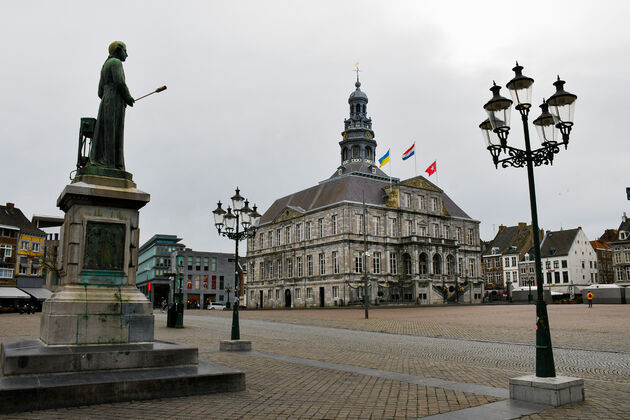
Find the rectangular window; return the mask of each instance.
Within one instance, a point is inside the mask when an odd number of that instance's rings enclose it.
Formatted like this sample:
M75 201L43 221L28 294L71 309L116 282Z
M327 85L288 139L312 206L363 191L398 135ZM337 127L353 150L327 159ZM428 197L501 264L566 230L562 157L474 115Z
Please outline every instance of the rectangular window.
M201 271L201 257L196 257L195 262L196 262L195 266L195 270L197 271Z
M277 259L276 262L276 268L277 278L281 278L282 276L282 263L281 259Z
M203 261L204 271L209 271L209 259L208 257L204 257ZM169 262L170 264L170 261Z
M273 247L274 246L273 239L273 233L274 232L270 231L267 236L268 238L268 245L269 247Z
M391 236L395 236L398 234L397 229L397 227L396 218L390 218L389 221L389 232Z
M277 229L276 232L276 244L277 246L281 245L281 229Z
M517 265L517 259L514 255L512 258L511 256L511 265L512 267L516 267Z
M560 283L560 272L556 272L558 271L554 272L554 283Z
M20 241L20 250L24 251L28 251L29 249L29 242L24 240Z
M320 253L319 256L319 273L320 275L324 275L325 273L325 255L324 253Z
M274 276L274 266L272 261L269 261L268 264L268 276L271 280Z
M313 295L312 294L312 288L310 287L309 286L306 290L306 298L308 299L312 299Z
M376 274L380 274L381 266L381 252L375 252L374 251L372 260L373 266L373 273Z
M339 287L337 286L333 286L332 288L333 298L339 298Z
M398 273L397 266L397 254L393 253L390 253L390 274L396 274Z
M418 197L418 206L419 210L426 210L426 204L425 197L421 195L421 196Z
M504 267L510 267L510 261L509 257L505 257L504 260Z
M296 224L295 227L295 238L296 242L298 242L302 241L302 228L301 224Z
M332 220L331 222L332 226L332 234L335 235L338 233L337 219L337 215L333 215L331 216Z
M372 217L372 229L373 235L379 235L380 233L380 218L379 216L376 216Z
M355 268L354 272L357 273L362 273L363 271L363 258L361 253L360 252L356 252L358 253L355 253Z
M260 279L263 280L265 279L265 267L264 262L260 262L259 265Z
M208 289L209 285L209 280L208 275L204 275L203 280L203 287L204 289Z
M554 269L558 269L559 267L559 262L558 260L554 260L553 263L553 267Z
M313 257L312 255L308 255L307 258L307 276L313 276Z
M193 269L193 258L192 256L188 256L187 259L187 269L190 271L194 270Z
M261 232L259 238L259 247L260 249L264 248L264 233Z
M269 301L273 300L272 299L272 290L268 290L267 296Z
M467 275L472 277L476 276L476 272L475 267L476 267L475 260L474 258L469 258L468 263L468 271Z
M32 245L32 251L35 252L40 252L40 243L36 242L33 242Z
M35 276L37 276L39 273L39 266L37 266L33 264L34 265L31 265L30 275Z
M439 224L433 224L433 237L435 238L439 238L440 234Z
M505 279L506 283L511 281L511 274L510 272L506 272L505 275Z
M309 220L309 222L306 222L305 231L306 240L310 240L312 236L312 224Z
M455 238L457 242L460 242L461 240L461 228L459 227L457 227L455 233Z
M192 275L188 275L187 278L187 289L192 289Z
M217 279L216 275L213 275L211 278L211 283L212 289L217 289ZM221 289L223 289L222 287Z
M10 279L13 278L13 270L11 269L0 268L0 278Z
M287 244L291 243L291 228L292 227L288 226L286 227L285 228L285 244Z
M286 258L287 276L288 278L293 277L293 262L292 258L288 258L287 260Z
M563 282L564 283L569 283L569 273L567 271L563 271L565 272L562 272Z
M422 225L419 225L418 228L418 232L419 236L426 237L427 235L427 230L426 226Z
M551 272L547 272L547 284L551 284L552 282L552 274Z
M551 263L550 261L546 261L545 263L545 267L547 270L551 269Z
M276 292L275 295L276 300L279 300L280 298L280 291L281 290L277 289L274 291Z
M464 272L464 262L463 257L459 257L458 260L458 272L460 276L464 275L463 270Z
M474 245L474 229L469 228L468 231L468 245Z
M449 226L445 226L447 225L443 226L443 232L442 237L446 239L449 239Z
M5 262L5 260L10 258L12 255L12 245L0 244L0 263Z
M217 262L216 257L212 257L212 262L211 271L215 272L217 269Z
M318 233L320 238L323 238L324 236L324 220L325 219L322 218L318 219Z
M297 275L298 277L302 277L303 275L303 270L302 257L296 257L297 265Z
M332 254L333 273L335 274L339 274L339 270L338 253L337 251L333 251Z
M438 210L438 199L434 197L432 198L431 199L432 211L435 212L439 211Z
M295 295L296 299L301 299L301 290L302 289L298 288L296 289L295 290Z
M355 217L356 223L356 227L355 232L359 234L363 234L363 215L361 214L356 214Z

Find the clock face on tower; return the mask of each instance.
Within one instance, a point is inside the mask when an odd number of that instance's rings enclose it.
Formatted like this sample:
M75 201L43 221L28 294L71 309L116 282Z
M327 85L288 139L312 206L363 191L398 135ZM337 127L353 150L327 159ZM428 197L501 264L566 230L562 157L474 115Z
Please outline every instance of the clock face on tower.
M372 133L370 131L366 131L365 133L365 137L369 139L372 139L373 137Z

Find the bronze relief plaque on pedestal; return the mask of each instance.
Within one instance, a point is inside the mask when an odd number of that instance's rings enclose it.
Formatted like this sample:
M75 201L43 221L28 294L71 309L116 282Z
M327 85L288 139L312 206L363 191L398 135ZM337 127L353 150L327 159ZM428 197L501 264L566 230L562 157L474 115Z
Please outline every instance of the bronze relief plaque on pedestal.
M84 270L103 270L124 271L126 224L104 222L88 221L86 225L86 237L83 267Z

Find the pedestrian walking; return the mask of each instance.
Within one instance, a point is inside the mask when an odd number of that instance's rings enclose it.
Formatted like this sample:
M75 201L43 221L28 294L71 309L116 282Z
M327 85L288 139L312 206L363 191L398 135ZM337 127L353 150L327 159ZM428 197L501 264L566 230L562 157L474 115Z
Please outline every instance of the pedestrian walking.
M593 293L589 291L586 296L587 297L588 307L588 308L592 308L593 298L594 297Z

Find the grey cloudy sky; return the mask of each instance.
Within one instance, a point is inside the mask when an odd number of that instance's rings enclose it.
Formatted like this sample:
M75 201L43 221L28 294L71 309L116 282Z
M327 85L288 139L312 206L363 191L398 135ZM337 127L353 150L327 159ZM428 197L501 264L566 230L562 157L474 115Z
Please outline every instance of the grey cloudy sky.
M0 34L3 41L3 56L0 68L0 168L3 181L0 202L12 201L27 214L61 214L55 203L75 165L79 117L97 116L99 72L111 40L127 42L129 56L124 68L131 93L135 98L166 83L168 91L145 99L126 111L125 162L139 188L151 194L151 201L141 212L141 242L156 233L179 234L187 245L199 250L233 251L233 242L218 237L208 213L231 195L236 186L264 211L275 199L313 185L331 175L339 164L339 141L348 110L347 97L354 88L353 64L360 61L362 88L369 97L368 113L372 118L380 155L391 148L394 177L406 178L414 175L413 161L402 162L399 155L415 140L419 173L437 159L440 186L471 216L481 221L481 239L492 239L498 225L531 220L525 169L494 169L477 127L485 117L482 106L489 98L492 79L503 86L511 77L515 59L525 67L524 73L535 79L533 104L554 93L552 83L558 73L567 82L565 88L579 97L569 149L557 155L553 166L536 169L540 226L546 229L583 227L589 239L595 239L606 228L617 228L622 212L629 209L624 187L629 186L627 121L630 104L624 98L629 90L630 2L620 1L439 1L146 1L26 1L4 2L0 8ZM522 125L514 112L510 144L523 145ZM531 139L539 144L534 130Z

